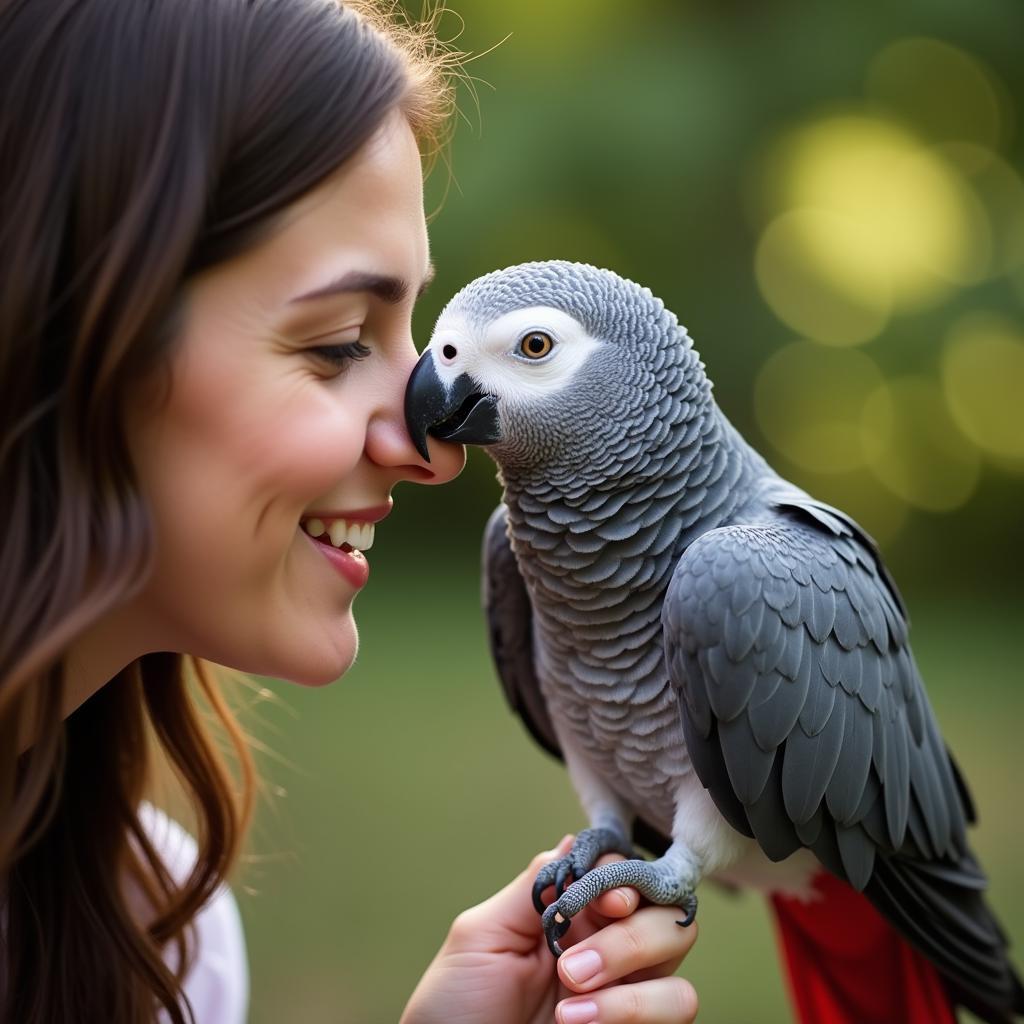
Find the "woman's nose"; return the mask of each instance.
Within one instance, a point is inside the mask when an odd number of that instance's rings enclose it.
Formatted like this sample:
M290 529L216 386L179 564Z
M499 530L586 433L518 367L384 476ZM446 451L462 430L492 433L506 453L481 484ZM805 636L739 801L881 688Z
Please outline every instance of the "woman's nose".
M366 456L375 464L394 471L396 480L405 479L425 484L439 484L449 482L457 476L465 464L465 450L462 445L438 440L432 437L428 439L430 461L425 460L417 450L409 433L404 412L404 398L406 385L418 358L414 347L410 342L408 356L389 367L385 400L371 417L367 427L366 442Z

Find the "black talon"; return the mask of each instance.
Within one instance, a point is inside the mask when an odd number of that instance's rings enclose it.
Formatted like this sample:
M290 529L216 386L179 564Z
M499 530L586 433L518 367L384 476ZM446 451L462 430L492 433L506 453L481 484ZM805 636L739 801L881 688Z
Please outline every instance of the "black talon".
M538 914L543 914L546 908L541 898L541 894L545 891L549 883L543 882L538 878L534 883L532 891L532 898L533 904Z
M562 861L551 861L541 868L535 879L532 891L532 896L534 907L539 914L543 914L546 908L541 897L544 891L553 884L558 866Z
M675 922L682 927L687 927L693 923L695 919L697 911L697 897L693 894L680 908L685 911L686 915L684 920Z
M560 897L565 892L566 884L573 876L572 865L567 858L560 863L556 873L555 884L556 897Z
M555 887L555 900L559 900L571 887L593 868L600 854L612 851L628 853L631 846L620 832L609 828L599 827L582 830L577 837L569 854L544 865L537 874L532 891L532 901L537 912L543 915L546 907L541 896L550 885Z
M564 917L562 921L555 921L556 916L560 914L555 903L545 909L542 924L549 949L555 958L559 958L563 951L559 945L557 940L565 935L569 928L571 923L570 919Z

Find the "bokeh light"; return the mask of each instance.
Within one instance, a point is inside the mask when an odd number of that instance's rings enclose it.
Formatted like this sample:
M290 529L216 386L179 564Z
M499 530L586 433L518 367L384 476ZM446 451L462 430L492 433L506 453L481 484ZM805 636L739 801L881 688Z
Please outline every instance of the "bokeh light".
M909 123L932 141L962 140L975 143L990 150L998 149L1011 132L1011 111L998 78L980 59L946 42L934 38L915 37L898 40L885 47L871 62L866 76L865 91L869 98Z
M1024 469L1024 331L1005 318L990 314L977 314L961 321L951 330L942 354L942 381L945 397L955 423L965 435L986 453L999 458L1018 462L1018 469Z
M1011 272L1024 266L1024 183L1019 172L1007 161L991 151L970 143L954 143L943 144L941 151L944 157L959 169L984 208L991 231L991 269L993 273Z
M761 368L755 383L755 411L759 425L770 442L790 461L803 469L828 474L848 472L864 465L864 454L861 437L862 410L867 397L883 384L882 374L873 360L860 351L826 348L804 341L789 344L773 354Z
M804 260L823 268L835 286L868 308L877 308L881 291L886 287L894 307L916 308L935 303L957 286L975 282L987 273L989 261L989 228L982 207L956 168L909 130L893 122L863 113L822 118L796 131L784 145L782 190L785 208L821 210L849 223L847 230L835 231L832 222L810 221L802 239Z
M762 294L779 319L799 333L826 344L843 345L859 344L878 335L888 322L892 295L881 265L867 258L875 243L868 228L855 219L822 209L802 208L781 214L764 230L755 254L755 275ZM846 279L846 265L853 253L864 253L856 289L851 290Z
M965 439L954 422L938 385L930 379L919 375L907 375L884 382L869 395L863 405L862 428L863 448L869 467L881 483L899 497L914 507L933 512L947 512L965 504L976 488L980 473L980 460L976 447Z

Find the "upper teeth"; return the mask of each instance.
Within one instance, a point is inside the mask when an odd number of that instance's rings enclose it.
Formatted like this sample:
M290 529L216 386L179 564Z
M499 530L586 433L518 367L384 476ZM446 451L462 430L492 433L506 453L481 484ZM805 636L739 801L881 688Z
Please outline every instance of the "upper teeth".
M327 536L333 546L338 547L348 543L352 548L362 551L368 550L372 545L374 537L374 524L368 522L360 523L347 521L343 519L335 519L326 524L321 519L311 519L304 522L302 526L309 535L313 537Z

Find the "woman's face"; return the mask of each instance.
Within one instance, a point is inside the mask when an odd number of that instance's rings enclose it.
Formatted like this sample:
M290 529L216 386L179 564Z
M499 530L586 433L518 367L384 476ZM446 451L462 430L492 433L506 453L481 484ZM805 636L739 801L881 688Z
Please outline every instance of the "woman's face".
M133 454L142 490L155 515L156 567L133 616L160 649L183 651L240 669L315 685L332 681L349 668L358 647L351 606L369 571L360 550L390 505L392 488L401 480L440 484L455 477L464 463L462 447L432 442L430 464L420 458L407 435L403 413L404 388L417 357L411 334L412 306L430 275L419 156L409 125L396 113L365 147L327 182L285 212L280 228L260 246L198 277L191 288L183 335L172 357L170 393L164 404L141 392L130 415ZM382 523L380 540L387 544L387 523Z

